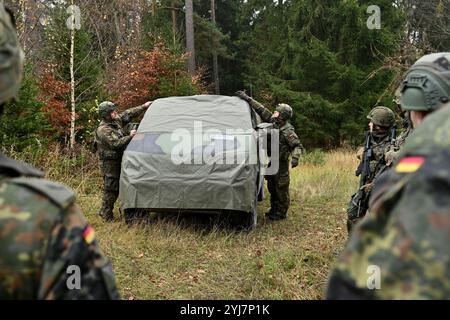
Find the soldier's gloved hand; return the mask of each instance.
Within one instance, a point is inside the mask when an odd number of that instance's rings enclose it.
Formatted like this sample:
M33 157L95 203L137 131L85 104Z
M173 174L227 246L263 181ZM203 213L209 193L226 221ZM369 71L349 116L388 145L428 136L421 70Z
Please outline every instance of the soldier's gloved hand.
M137 130L134 129L130 131L130 135L132 138L136 135L137 131Z
M392 163L395 159L397 155L397 152L393 150L389 150L391 151L386 152L385 157L386 164L389 168L390 167Z
M248 102L249 101L252 99L244 92L246 91L237 91L236 93L236 97L237 96L244 100Z
M292 158L291 163L292 168L296 168L299 164L299 160L296 158Z

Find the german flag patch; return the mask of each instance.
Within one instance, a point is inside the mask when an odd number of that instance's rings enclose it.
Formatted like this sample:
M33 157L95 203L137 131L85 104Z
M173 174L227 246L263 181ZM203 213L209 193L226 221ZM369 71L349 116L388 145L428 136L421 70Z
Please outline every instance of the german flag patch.
M87 244L91 244L94 241L95 237L95 233L94 229L90 226L89 225L83 233L83 236Z
M397 164L397 165L395 169L397 173L411 173L415 172L420 169L425 162L425 158L423 157L407 157L403 159Z

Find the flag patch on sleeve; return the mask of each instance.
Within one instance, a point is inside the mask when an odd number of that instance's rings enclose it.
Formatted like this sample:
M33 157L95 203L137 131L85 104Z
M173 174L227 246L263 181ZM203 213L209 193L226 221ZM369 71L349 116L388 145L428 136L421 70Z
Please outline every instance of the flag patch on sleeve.
M95 238L95 233L94 229L90 226L89 225L83 233L83 236L86 242L87 243L89 244L93 242Z
M397 173L410 173L415 172L421 168L425 161L425 157L407 157L403 159L397 164L397 165L395 169Z

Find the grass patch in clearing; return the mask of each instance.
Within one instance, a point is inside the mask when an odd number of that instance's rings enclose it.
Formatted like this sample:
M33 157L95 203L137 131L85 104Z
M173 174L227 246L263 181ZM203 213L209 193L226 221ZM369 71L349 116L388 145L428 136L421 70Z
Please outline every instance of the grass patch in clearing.
M14 156L31 160L45 170L49 179L68 184L78 192L78 203L95 230L101 247L113 264L119 289L123 299L321 299L329 271L346 242L345 209L351 194L356 190L357 180L354 176L357 160L353 153L345 151L326 153L317 151L291 172L291 205L287 221L269 222L263 218L269 204L268 198L259 205L258 227L250 233L238 233L220 228L206 230L169 220L157 221L149 225L128 227L123 222L105 223L97 216L101 203L101 178L94 158L85 150L74 159L67 159L61 150L53 149L38 158L29 154ZM115 215L120 215L116 208Z

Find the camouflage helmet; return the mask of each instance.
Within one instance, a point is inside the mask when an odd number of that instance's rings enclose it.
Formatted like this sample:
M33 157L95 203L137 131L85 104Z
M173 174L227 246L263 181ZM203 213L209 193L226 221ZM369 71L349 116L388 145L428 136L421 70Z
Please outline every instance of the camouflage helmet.
M24 54L17 37L12 15L5 8L3 2L0 3L0 50L2 53L0 56L0 105L16 97L20 88L23 74Z
M401 105L403 110L424 111L432 111L438 109L445 104L450 101L450 53L436 53L423 56L409 70L404 81L400 86L401 94Z
M278 104L276 108L276 111L278 111L282 120L287 121L292 118L293 114L293 112L292 107L287 104L281 103L283 104Z
M386 107L382 106L380 106L373 109L372 109L367 117L374 124L378 126L390 128L391 127L395 124L395 116L394 112L390 109Z
M100 117L104 119L111 115L111 113L117 109L117 106L113 103L109 101L105 101L100 104L98 109Z

